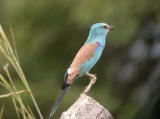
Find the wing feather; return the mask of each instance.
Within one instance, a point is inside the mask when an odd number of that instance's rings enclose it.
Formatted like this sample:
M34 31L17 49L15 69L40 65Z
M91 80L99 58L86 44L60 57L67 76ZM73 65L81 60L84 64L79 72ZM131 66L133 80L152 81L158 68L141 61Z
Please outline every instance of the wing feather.
M96 49L98 45L97 43L87 43L82 46L73 60L73 61L70 66L68 76L67 83L70 84L74 78L78 75L79 75L80 72L78 68L79 66L92 58Z

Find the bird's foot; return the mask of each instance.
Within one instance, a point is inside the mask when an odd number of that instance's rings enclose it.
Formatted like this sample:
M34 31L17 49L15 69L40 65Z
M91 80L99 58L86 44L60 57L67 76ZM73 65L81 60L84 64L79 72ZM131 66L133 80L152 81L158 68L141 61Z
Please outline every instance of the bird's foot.
M83 94L87 94L92 86L93 85L95 84L96 80L97 79L96 74L94 74L86 73L86 77L87 75L90 79L90 82L86 89L84 90Z
M97 76L96 78L96 74L94 74L86 73L86 77L87 75L90 79L90 83L91 81L92 85L96 82Z

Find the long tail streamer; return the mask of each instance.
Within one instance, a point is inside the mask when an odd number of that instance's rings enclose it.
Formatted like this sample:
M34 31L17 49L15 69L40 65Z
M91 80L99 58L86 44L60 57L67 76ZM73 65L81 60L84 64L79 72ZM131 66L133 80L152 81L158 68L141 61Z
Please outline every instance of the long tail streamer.
M50 114L49 119L51 119L54 114L56 111L56 110L58 107L62 99L68 90L70 86L69 86L64 89L62 91L58 98L53 106Z

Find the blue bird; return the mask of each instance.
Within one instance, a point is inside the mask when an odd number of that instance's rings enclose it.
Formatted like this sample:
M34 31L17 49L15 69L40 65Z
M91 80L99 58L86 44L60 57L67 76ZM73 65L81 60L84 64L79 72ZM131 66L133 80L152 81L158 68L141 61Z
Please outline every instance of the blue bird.
M105 23L95 23L97 24L93 24L91 27L89 35L86 41L82 47L80 49L73 60L73 61L70 66L67 70L64 77L64 82L61 88L62 90L62 91L56 102L52 108L49 118L50 119L54 114L63 97L68 90L70 86L74 81L76 79L85 75L94 80L93 82L95 82L96 78L94 74L90 74L89 72L90 70L96 63L99 59L104 49L107 35L110 30L114 28L114 27L109 25ZM86 91L85 93L87 93Z

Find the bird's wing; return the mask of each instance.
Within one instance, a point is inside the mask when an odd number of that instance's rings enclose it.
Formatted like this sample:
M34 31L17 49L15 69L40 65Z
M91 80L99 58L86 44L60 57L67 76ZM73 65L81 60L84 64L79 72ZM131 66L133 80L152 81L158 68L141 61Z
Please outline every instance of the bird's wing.
M80 49L74 59L71 65L70 66L70 67L67 72L68 73L67 82L69 84L71 83L76 76L80 73L80 69L78 68L79 66L92 58L96 49L98 46L99 45L95 42L96 43L85 43Z

